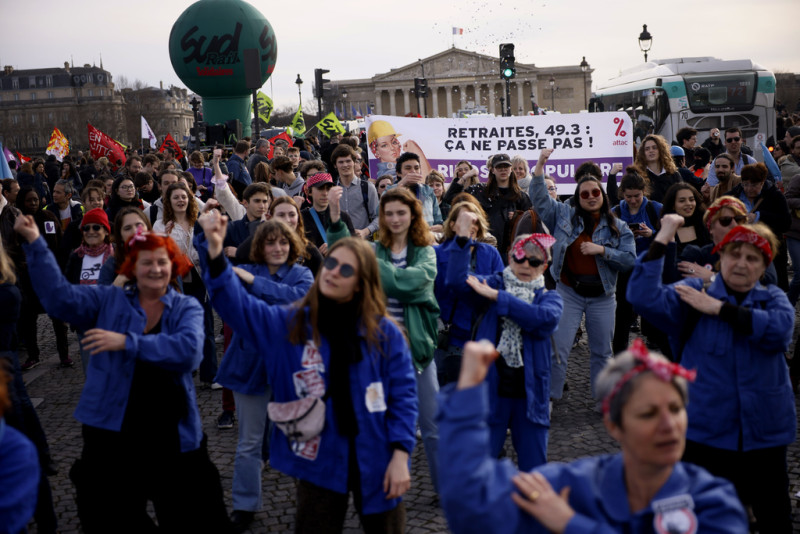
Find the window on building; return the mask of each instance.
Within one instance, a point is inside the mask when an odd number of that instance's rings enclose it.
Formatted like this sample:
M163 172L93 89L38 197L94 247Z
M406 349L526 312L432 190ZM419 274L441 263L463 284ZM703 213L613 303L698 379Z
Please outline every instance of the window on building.
M48 121L53 121L54 119L54 113L52 112L48 112L47 117Z
M12 116L12 123L15 125L19 124L20 118L21 117L17 114L16 114Z
M33 147L39 147L39 138L38 134L34 133L31 137Z
M94 92L93 89L88 89L88 95L89 97L93 97L94 96Z
M31 114L30 119L31 124L36 124L37 120L37 116L34 112L34 114Z
M14 99L15 101L19 101L20 100L20 96L19 93L15 93L14 95Z
M52 87L53 85L53 80L51 75L47 75L45 78L45 82L47 87Z
M29 79L29 87L32 88L36 87L36 80L35 76L30 76Z
M105 91L102 87L100 90L100 96L103 97L104 97Z
M69 112L64 112L62 115L62 119L64 122L68 122L71 120Z
M176 128L178 127L178 119L173 119L173 127Z
M52 99L54 98L54 94L53 91L48 91L48 99Z
M35 92L31 92L30 95L30 99L32 100L36 100L36 94Z
M12 89L19 89L19 79L17 78L12 78Z

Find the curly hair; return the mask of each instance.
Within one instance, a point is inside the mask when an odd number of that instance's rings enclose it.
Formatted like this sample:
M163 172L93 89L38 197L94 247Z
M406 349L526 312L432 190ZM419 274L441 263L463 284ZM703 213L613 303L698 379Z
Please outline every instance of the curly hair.
M385 218L385 213L386 205L390 202L400 202L409 208L411 216L411 222L408 232L408 239L414 246L419 247L431 245L432 239L429 227L424 217L421 203L406 187L396 187L386 191L382 196L380 200L379 223L379 227L378 231L379 241L384 247L390 247L392 242L391 233Z
M166 251L171 263L171 268L170 283L176 285L177 277L182 276L189 272L192 266L191 262L181 250L171 237L150 232L141 234L143 239L138 240L134 240L132 244L125 244L126 258L119 268L118 273L132 280L136 279L134 272L140 251L152 251L163 248L167 250Z
M385 298L381 282L380 272L375 254L370 244L362 239L350 237L338 241L329 249L328 256L340 248L345 248L353 253L357 260L356 275L358 282L358 289L354 297L358 304L358 316L369 347L380 350L381 336L380 322L384 317L388 318L386 312ZM319 274L305 297L294 304L296 312L290 322L289 331L289 341L294 344L304 344L308 337L308 328L310 325L315 345L320 346L321 339L318 326L320 319L319 314L320 278ZM325 269L324 265L320 272Z
M266 221L259 225L252 242L250 249L250 259L256 263L266 264L267 260L264 253L264 247L268 242L277 240L281 237L285 237L289 243L290 248L286 263L290 265L294 264L297 260L304 252L304 248L302 242L296 232L285 223L274 219Z
M650 141L655 143L659 153L659 163L668 174L672 174L677 172L677 168L671 156L669 145L662 136L654 134L649 134L644 138L636 155L634 165L642 175L647 176L647 162L645 158L645 152L644 148L646 143Z
M187 220L191 226L197 221L199 209L197 204L191 191L187 185L181 182L176 182L168 187L165 196L166 200L163 204L164 211L163 216L164 225L170 222L176 222L175 215L172 205L172 194L179 189L187 193L188 199L186 214Z

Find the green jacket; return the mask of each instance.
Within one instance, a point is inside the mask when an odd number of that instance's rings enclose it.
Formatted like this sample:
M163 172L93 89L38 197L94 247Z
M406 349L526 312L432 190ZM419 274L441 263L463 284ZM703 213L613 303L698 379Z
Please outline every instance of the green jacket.
M440 313L439 305L434 295L434 283L437 272L436 254L432 246L416 247L411 243L408 244L407 255L407 267L398 269L392 264L391 250L376 242L375 250L378 261L384 293L389 297L395 298L403 304L405 328L408 337L415 367L420 373L432 362L438 331L437 319Z

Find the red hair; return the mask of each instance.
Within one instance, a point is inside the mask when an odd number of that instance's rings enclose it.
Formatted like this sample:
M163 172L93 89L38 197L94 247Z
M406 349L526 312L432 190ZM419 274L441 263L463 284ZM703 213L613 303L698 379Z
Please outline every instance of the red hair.
M134 271L138 258L139 252L144 251L153 251L162 248L166 249L169 258L172 264L171 281L174 282L178 276L183 276L188 273L192 266L191 262L181 250L171 237L150 232L137 233L125 246L126 250L126 258L123 264L119 268L118 273L123 275L130 279L135 279Z

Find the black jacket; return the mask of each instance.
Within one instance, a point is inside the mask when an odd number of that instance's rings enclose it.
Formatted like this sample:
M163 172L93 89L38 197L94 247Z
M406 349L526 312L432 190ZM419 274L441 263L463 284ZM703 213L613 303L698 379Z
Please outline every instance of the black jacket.
M324 236L320 233L314 220L310 212L314 207L302 211L301 213L305 230L306 238L314 244L319 249L325 241ZM330 216L329 207L322 213L318 213L320 222L325 230L330 226ZM341 219L347 227L351 235L355 235L355 230L348 214L341 211Z
M785 197L776 186L768 181L766 181L763 186L760 195L754 200L753 205L757 208L753 211L759 213L759 221L767 225L779 239L790 229L791 223L791 217L788 205ZM741 198L744 190L742 184L739 184L727 194L736 198Z

